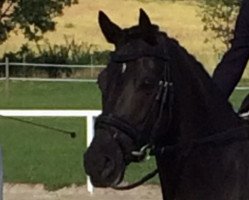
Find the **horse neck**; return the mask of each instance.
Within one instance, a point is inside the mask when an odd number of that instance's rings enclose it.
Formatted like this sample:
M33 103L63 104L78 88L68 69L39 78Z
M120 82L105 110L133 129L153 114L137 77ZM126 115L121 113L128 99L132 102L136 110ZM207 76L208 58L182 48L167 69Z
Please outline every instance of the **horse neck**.
M180 134L183 139L188 139L191 137L196 138L206 136L214 133L221 132L237 127L241 124L240 120L227 100L223 98L214 84L210 77L203 68L201 64L199 63L181 47L177 47L180 49L180 54L174 54L180 56L179 58L175 57L173 67L173 78L175 93L175 107L177 115L175 117L179 128Z

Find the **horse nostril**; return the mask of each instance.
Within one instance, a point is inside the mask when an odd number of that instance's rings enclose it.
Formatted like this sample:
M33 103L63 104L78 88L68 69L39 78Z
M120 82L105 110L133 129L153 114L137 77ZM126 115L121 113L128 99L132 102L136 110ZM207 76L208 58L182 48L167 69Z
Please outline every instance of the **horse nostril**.
M104 156L105 164L108 165L106 166L111 165L112 161L112 159L108 156Z
M106 178L112 174L115 168L115 163L113 159L108 156L104 156L103 160L104 164L103 170L101 174L102 179L103 178Z

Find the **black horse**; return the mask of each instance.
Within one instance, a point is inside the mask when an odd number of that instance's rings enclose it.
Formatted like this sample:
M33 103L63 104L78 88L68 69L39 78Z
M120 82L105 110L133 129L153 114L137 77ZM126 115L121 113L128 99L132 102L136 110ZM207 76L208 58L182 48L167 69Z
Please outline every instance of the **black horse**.
M168 200L249 200L249 152L248 127L242 119L233 111L232 107L222 96L200 63L173 39L168 37L165 33L159 31L158 26L154 25L144 11L140 10L139 24L130 28L122 29L112 22L103 12L99 12L99 23L106 40L115 45L115 50L110 56L110 62L99 76L98 83L102 93L103 113L96 119L95 128L95 136L84 157L84 163L86 172L90 177L94 185L100 187L109 187L116 186L122 180L126 166L131 162L140 160L144 157L141 149L149 148L156 158L163 195L163 199Z

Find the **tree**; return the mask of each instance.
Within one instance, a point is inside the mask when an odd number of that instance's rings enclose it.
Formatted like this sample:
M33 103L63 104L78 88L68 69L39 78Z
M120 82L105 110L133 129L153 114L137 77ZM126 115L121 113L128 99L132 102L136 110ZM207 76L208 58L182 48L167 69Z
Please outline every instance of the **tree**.
M202 2L200 5L201 11L200 15L201 15L202 22L204 23L203 30L206 31L210 31L214 34L208 36L210 37L206 39L206 42L211 42L211 38L212 39L220 41L224 44L225 50L229 48L230 44L230 40L231 40L233 36L234 26L236 20L239 7L239 3L238 0L202 0ZM214 44L213 47L216 52L220 53L220 49Z
M20 29L26 38L30 40L37 41L42 38L42 36L45 32L54 30L56 22L55 23L54 18L63 14L63 8L67 6L71 6L73 4L77 3L77 0L0 0L0 45L9 37L10 32Z

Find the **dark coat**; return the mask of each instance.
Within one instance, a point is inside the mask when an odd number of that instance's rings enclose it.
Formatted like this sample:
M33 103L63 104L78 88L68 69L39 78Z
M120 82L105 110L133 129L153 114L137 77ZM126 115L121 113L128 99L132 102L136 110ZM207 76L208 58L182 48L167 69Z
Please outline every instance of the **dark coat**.
M216 84L220 89L223 94L228 99L235 87L241 78L249 58L249 0L243 0L241 7L240 12L237 19L234 36L234 39L232 40L231 47L225 54L215 70L213 75L213 79Z

